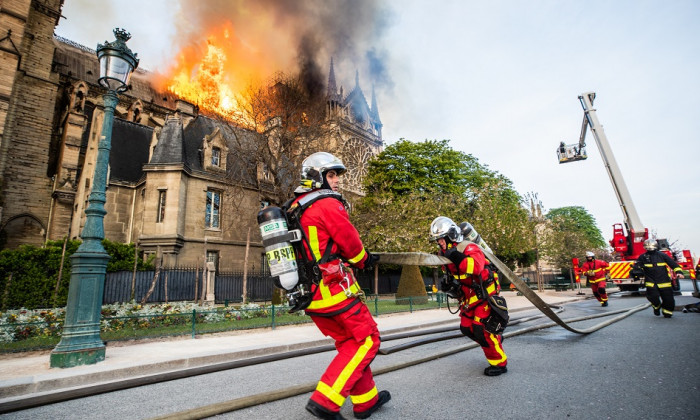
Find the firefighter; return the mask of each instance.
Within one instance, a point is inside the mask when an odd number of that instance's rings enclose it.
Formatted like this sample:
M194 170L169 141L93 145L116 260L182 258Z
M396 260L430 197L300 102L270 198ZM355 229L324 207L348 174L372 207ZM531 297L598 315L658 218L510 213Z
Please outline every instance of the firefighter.
M492 272L486 267L488 263L483 252L476 244L464 240L461 230L451 219L442 216L435 218L430 227L430 239L439 245L438 255L444 256L453 262L443 267L447 275L441 282L441 289L450 296L460 300L460 329L463 334L479 344L482 348L489 365L483 372L488 376L497 376L507 372L507 357L502 347L502 336L488 331L485 325L491 315L492 309L487 300L490 295L498 295L500 287Z
M608 307L608 297L605 289L606 285L607 274L609 271L609 264L605 261L595 259L594 253L590 251L586 251L586 261L582 264L581 269L582 273L586 276L592 290L593 294L603 307Z
M671 279L669 275L670 268L676 274L678 278L684 278L681 268L677 262L666 254L659 251L657 241L653 239L649 239L644 242L645 253L639 256L633 267L634 272L642 272L645 279L646 296L653 308L654 315L659 316L662 312L664 317L671 319L675 305L675 301L673 293Z
M305 311L323 334L334 339L338 353L327 368L306 406L307 411L321 419L341 419L340 410L348 395L352 401L355 418L367 418L392 398L388 391L377 391L370 366L380 346L380 337L377 325L363 301L364 297L350 267L370 269L379 259L366 251L356 229L350 222L345 201L339 193L339 177L347 170L342 162L331 153L319 152L308 156L302 163L301 186L296 189L292 207L300 201L317 192L324 195L304 210L300 218L301 229L308 240L304 245L307 259L312 259L317 262L321 275L321 280L311 286L312 299Z

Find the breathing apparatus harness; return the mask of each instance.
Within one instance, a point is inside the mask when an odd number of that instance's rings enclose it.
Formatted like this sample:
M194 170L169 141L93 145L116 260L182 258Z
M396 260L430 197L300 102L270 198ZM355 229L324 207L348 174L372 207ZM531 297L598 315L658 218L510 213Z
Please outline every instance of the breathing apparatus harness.
M448 270L447 266L443 266L444 270L447 274L443 279L441 285L447 296L446 303L449 313L456 314L466 306L465 298L461 285L472 289L479 300L485 300L491 308L491 313L483 322L486 330L494 334L501 334L505 329L509 320L508 308L505 298L499 295L489 295L486 289L489 285L494 284L498 287L498 281L497 277L498 269L494 264L487 260L488 264L484 267L489 271L488 279L477 282L478 284L467 285L462 283ZM458 267L460 262L465 258L463 252L469 241L464 241L446 250L445 255L448 258ZM459 307L453 312L450 307L449 298L455 299L459 301Z
M301 224L302 213L315 202L324 198L333 198L341 202L343 206L347 208L347 203L340 193L326 189L319 189L305 195L295 203L296 198L292 198L283 204L282 208L291 230L296 230L300 232L300 240L291 243L295 251L299 276L298 295L290 297L290 305L292 298L299 301L298 307L294 304L292 311L302 310L310 305L312 299L311 286L319 284L325 274L339 279L338 283L348 297L357 297L364 301L364 293L351 293L350 288L351 282L348 271L342 261L341 256L332 253L333 242L332 237L328 239L322 258L317 262L314 257L309 258L308 254L302 243L306 244L307 249L311 249L308 238ZM335 260L341 260L337 265L323 266L325 264ZM297 293L296 289L290 295Z

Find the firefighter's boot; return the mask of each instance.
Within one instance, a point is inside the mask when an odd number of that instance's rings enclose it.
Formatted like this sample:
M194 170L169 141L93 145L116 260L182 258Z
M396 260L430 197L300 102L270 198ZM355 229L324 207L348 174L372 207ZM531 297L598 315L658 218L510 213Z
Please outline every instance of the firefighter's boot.
M660 307L658 308L654 307L653 310L654 315L656 316L660 316Z
M391 395L390 395L389 391L383 390L378 393L378 399L376 403L370 408L362 412L354 412L354 417L360 419L365 419L370 417L372 413L373 413L377 410L383 405L391 399Z
M507 372L507 367L505 366L489 366L484 370L484 374L487 376L497 376Z
M339 412L333 412L324 407L310 399L305 408L309 412L318 418L326 420L346 420Z

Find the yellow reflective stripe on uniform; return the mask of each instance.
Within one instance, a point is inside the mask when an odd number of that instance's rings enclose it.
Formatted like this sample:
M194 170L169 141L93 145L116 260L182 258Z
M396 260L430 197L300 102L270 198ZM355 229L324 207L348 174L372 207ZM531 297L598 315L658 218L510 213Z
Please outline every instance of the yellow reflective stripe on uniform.
M644 264L645 267L652 267L655 265L653 264Z
M480 322L481 320L481 318L477 316L474 316L474 322Z
M316 388L316 390L325 396L338 406L342 406L345 402L345 398L329 386L323 382L319 382Z
M469 276L465 274L460 274L458 275L453 275L455 278L460 279L465 279Z
M364 248L363 248L361 252L356 256L347 260L352 264L354 264L362 260L366 254L366 252Z
M316 226L308 226L309 234L309 244L316 261L318 261L323 257L320 251L318 237L317 230Z
M322 296L322 299L325 300L331 298L332 296L329 286L327 285L322 281L320 281L318 286Z
M474 259L470 257L468 257L466 258L467 264L466 273L469 274L474 274Z
M659 262L661 263L657 263L657 266L661 267L663 266L667 266L667 263L663 262Z
M683 271L681 267L678 267L673 270L675 272L681 272Z
M657 287L662 288L668 288L672 286L670 281L666 283L657 283Z
M649 288L654 286L654 283L650 282L645 282L645 287L648 287Z
M352 404L360 404L365 403L373 399L378 393L376 386L371 389L371 390L364 394L360 395L352 396L353 395L350 396Z
M494 293L496 288L495 283L491 283L486 289L487 294L491 295L490 294Z
M342 302L348 298L342 290L334 295L331 295L330 289L321 282L320 281L319 286L322 296L322 300L316 300L312 301L308 308L310 310L316 310L326 308ZM359 285L355 282L349 287L350 293L359 293L360 289Z
M480 299L475 295L474 295L469 298L468 303L470 306L473 303L478 301Z
M672 315L673 313L673 312L668 310L664 308L662 308L662 313L665 315Z
M487 359L490 364L495 366L507 360L507 357L498 341L498 337L496 335L489 333L489 337L488 337L491 341L495 350L496 350L501 357L500 359L490 360L492 359Z
M374 344L371 336L368 336L365 340L363 344L359 347L357 351L340 373L332 387L333 392L342 398L340 393L346 384L351 375L354 373L358 366L363 360ZM337 405L341 406L342 402Z

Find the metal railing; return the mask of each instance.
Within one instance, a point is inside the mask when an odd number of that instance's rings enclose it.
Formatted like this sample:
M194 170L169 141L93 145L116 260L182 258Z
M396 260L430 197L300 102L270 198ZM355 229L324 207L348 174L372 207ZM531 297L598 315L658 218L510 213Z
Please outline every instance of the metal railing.
M302 312L290 313L288 306L271 305L252 308L223 306L210 310L194 310L177 313L138 314L117 316L102 316L101 321L101 338L107 342L114 341L149 339L173 336L189 336L194 339L197 335L247 329L267 328L312 322L310 317ZM44 321L20 322L5 322L0 324L0 353L19 352L54 348L58 344L63 326L63 319L55 318ZM392 313L409 312L431 309L441 309L445 307L445 298L442 292L433 295L399 298L392 296L368 295L365 302L374 316Z

